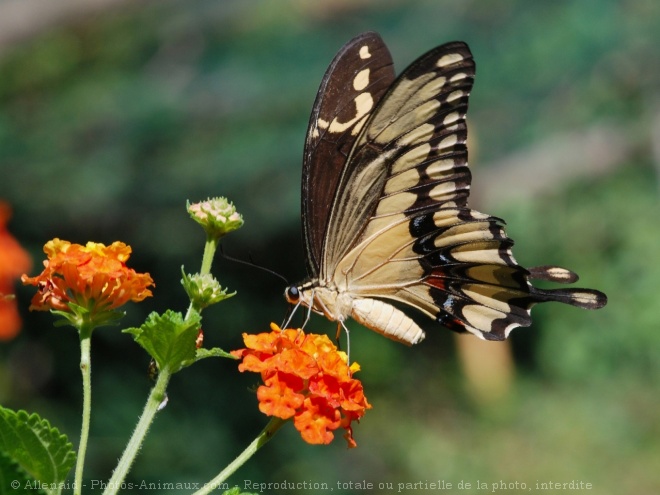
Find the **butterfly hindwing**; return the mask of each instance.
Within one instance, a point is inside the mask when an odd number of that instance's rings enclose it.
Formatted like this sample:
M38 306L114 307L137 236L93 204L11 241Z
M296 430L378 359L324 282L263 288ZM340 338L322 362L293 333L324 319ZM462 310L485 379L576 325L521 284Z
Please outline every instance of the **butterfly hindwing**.
M344 45L328 68L320 86L310 119L306 138L302 187L303 234L307 256L308 272L318 277L323 241L325 236L332 203L335 196L341 172L347 162L346 158L354 144L361 127L395 78L391 54L377 33L365 33L356 37Z

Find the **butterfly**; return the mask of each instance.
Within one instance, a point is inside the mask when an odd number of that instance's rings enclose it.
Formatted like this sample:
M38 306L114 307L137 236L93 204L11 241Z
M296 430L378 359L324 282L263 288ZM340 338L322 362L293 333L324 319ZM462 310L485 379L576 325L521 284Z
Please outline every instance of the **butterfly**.
M309 278L301 284L288 287L284 293L289 304L302 305L343 325L348 317L389 338L409 345L421 342L425 335L421 327L400 308L408 305L452 330L471 333L486 340L504 340L513 328L531 325L530 309L537 303L554 301L588 309L602 308L608 300L602 292L589 289L543 289L532 286L531 279L572 284L578 277L573 272L556 266L541 266L527 269L517 264L511 251L513 241L505 234L503 220L468 208L471 173L467 163L467 137L466 114L476 66L467 44L453 41L430 50L396 77L391 56L379 34L368 32L355 37L340 49L324 75L312 111L305 143L302 179L302 214L304 247Z

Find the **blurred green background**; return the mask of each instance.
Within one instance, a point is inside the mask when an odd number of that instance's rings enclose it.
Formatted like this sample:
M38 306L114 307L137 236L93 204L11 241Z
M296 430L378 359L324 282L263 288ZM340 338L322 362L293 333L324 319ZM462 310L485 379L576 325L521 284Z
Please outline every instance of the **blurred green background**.
M328 484L337 493L393 493L399 484L443 480L454 485L444 493L483 493L475 483L523 483L534 492L537 483L583 481L600 495L657 493L660 488L660 104L660 3L655 0L597 0L544 2L443 0L223 1L78 1L0 0L0 196L14 207L11 229L41 267L41 246L54 236L80 243L124 241L134 248L131 266L151 273L157 283L153 299L129 307L125 326L139 324L151 310L187 307L179 281L181 264L191 273L199 267L204 236L185 211L185 201L227 195L244 215L246 226L223 242L226 252L278 271L294 282L304 277L299 214L302 145L312 104L324 70L342 44L361 31L378 30L390 48L398 71L435 45L456 39L468 41L477 62L477 76L469 114L474 206L506 219L522 265L557 264L579 272L582 286L602 289L609 297L609 306L595 313L551 304L535 309L533 327L515 331L509 344L488 343L500 360L469 362L475 351L450 332L427 324L427 340L414 348L404 348L352 323L351 357L363 366L359 375L373 408L354 430L359 447L349 451L340 437L328 447L306 445L290 424L231 479L231 483L297 481ZM258 377L237 373L235 362L208 359L174 377L166 409L159 415L131 475L131 481L205 482L250 442L266 422L251 390ZM77 443L81 403L77 336L68 328L53 328L51 315L27 313L32 289L17 288L25 323L21 336L0 346L0 404L42 414ZM147 356L119 329L103 328L93 336L93 410L87 479L107 480L134 425L150 387ZM286 310L282 281L260 271L218 258L214 273L239 295L207 311L204 318L205 345L234 349L242 346L241 333L266 331L270 321L280 322ZM307 329L334 334L334 325L316 316ZM344 489L336 483L373 482L374 490ZM276 493L316 493L312 490L289 490ZM378 489L379 483L393 483L393 489ZM473 488L458 490L461 480Z

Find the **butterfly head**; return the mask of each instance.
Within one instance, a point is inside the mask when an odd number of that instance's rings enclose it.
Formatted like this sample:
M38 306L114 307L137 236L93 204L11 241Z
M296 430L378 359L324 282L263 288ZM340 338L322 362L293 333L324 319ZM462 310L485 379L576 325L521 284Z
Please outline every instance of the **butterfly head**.
M287 302L293 305L299 304L301 299L301 291L296 286L292 285L287 287L285 291L285 298Z
M307 282L297 285L291 285L286 288L284 295L287 302L294 306L302 305L311 309L317 312L323 312L318 307L318 298L319 288L311 282Z
M310 311L320 312L314 305L315 298L313 289L306 290L304 285L302 286L290 285L285 290L284 297L291 306L289 306L290 310L287 314L287 326L297 309L301 304L309 309L303 326L303 328L309 319Z
M293 312L300 304L311 311L325 316L332 321L344 321L350 314L352 306L352 299L348 293L340 294L337 290L320 285L317 280L310 280L296 286L294 285L287 287L284 294L287 302L294 306Z

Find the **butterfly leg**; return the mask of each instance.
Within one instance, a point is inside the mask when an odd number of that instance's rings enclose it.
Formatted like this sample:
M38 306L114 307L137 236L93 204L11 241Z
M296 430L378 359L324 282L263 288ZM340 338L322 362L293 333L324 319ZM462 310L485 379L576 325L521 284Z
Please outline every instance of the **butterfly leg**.
M348 328L342 319L338 320L336 336L337 348L341 350L340 341L341 329L343 328L347 337L346 351L347 357L347 365L350 366L350 333Z
M301 301L293 306L289 306L287 313L283 322L281 326L279 327L282 329L286 329L289 325L297 309L300 305Z
M305 328L310 319L311 315L314 298L314 292L312 291L311 299L311 303L308 305L307 309L307 313L305 319L301 328Z
M340 339L342 326L342 322L339 320L337 320L337 328L335 338L336 345L338 350L341 350L341 344Z

